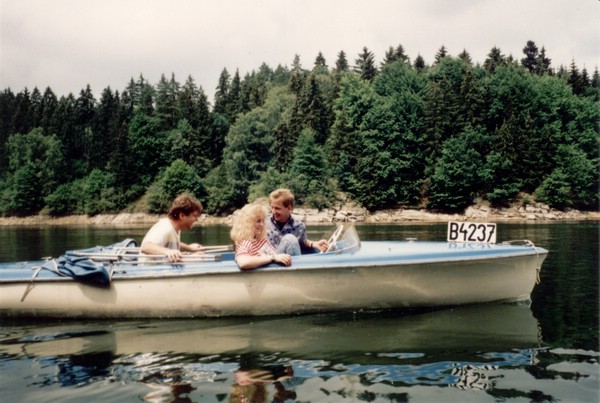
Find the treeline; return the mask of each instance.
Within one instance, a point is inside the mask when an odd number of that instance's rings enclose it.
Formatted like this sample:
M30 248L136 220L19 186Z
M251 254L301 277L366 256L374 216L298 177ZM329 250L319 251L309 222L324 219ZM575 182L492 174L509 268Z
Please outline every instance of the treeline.
M454 57L442 46L429 66L420 55L411 61L401 45L389 48L382 62L377 65L374 54L364 47L351 64L342 50L331 68L320 52L311 69L304 69L297 55L290 68L262 66L242 77L223 68L212 103L190 75L183 84L163 75L155 86L141 76L131 80L122 92L106 88L97 100L88 85L77 97L71 94L59 98L50 88L14 93L8 88L0 92L0 213L4 215L29 215L42 211L51 215L108 213L134 209L162 213L176 194L188 190L197 196L210 214L226 213L282 185L291 188L300 203L320 208L334 204L336 192L342 191L370 210L408 206L418 206L448 211L461 209L479 199L501 206L524 193L557 208L597 208L599 200L598 175L600 78L597 67L591 76L573 62L569 67L552 68L545 51L528 40L521 59L506 56L494 46L483 63L474 63L466 50Z

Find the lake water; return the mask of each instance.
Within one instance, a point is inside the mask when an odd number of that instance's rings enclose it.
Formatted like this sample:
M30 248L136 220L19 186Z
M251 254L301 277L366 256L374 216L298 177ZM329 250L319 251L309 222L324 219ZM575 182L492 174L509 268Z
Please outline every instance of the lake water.
M432 310L363 311L288 317L178 320L70 321L0 321L0 400L10 402L66 401L237 402L507 402L598 402L600 397L600 356L598 320L599 222L540 224L498 224L498 241L528 239L551 251L542 268L540 284L533 291L531 304L491 304ZM131 237L141 241L147 227L43 227L0 227L0 261L31 260L46 256L58 256L65 250L113 243ZM423 240L445 240L446 224L421 224L417 225L357 225L362 240L400 240L411 236ZM199 226L182 238L209 244L230 244L227 226ZM310 226L309 237L315 239L332 227Z

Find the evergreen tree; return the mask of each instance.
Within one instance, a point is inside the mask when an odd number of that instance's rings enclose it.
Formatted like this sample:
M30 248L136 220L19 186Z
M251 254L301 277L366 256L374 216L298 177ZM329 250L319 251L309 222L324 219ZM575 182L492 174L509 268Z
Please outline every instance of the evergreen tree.
M338 53L338 54L335 66L335 72L339 73L347 71L349 71L349 65L346 56L345 52L343 50Z
M214 97L214 105L213 112L217 113L227 118L230 83L230 75L225 67L220 74Z
M161 77L156 89L156 95L155 99L156 103L155 110L155 116L159 119L162 130L170 130L176 126L179 115L177 100L180 86L173 74L170 80L167 80L163 73Z
M436 64L440 62L441 60L447 56L447 50L444 45L442 45L436 54L434 59Z
M32 162L28 162L19 168L14 174L14 185L12 189L10 203L7 207L7 212L19 216L25 216L34 214L41 210L44 205L42 194L39 190L43 182L38 172L38 167Z
M167 156L165 152L167 148L166 139L161 128L161 122L157 117L144 114L141 110L137 110L129 124L127 142L132 163L132 168L131 172L135 172L138 177L138 183L144 187L149 185L154 179L157 173L165 166Z
M584 93L586 88L582 77L576 65L574 60L573 60L570 67L568 74L568 82L571 86L573 91L576 95L580 95Z
M317 208L324 208L329 206L334 199L334 187L329 177L325 152L321 146L319 146L315 140L314 133L311 129L304 129L299 137L298 144L294 152L294 157L289 169L289 186L296 198L297 203Z
M439 155L441 145L448 139L462 132L468 122L463 114L465 107L462 96L463 92L466 97L470 92L470 88L465 88L465 78L470 67L465 61L456 58L445 56L429 71L430 77L429 90L426 99L427 104L425 118L427 138L427 149L429 157L429 165L433 166Z
M243 112L242 101L242 91L241 80L238 68L236 71L231 81L227 98L227 110L225 111L225 115L231 123L235 122L236 118L239 113Z
M121 127L120 102L118 94L113 94L109 86L103 92L100 99L95 116L94 128L94 132L100 134L94 137L94 141L92 147L95 158L92 159L92 166L101 169L105 169L107 161L106 157L111 155L113 151L113 145Z
M42 102L42 95L38 88L35 86L31 94L30 101L30 113L32 121L32 127L39 127L41 122Z
M326 72L327 72L328 68L326 61L322 53L320 52L319 52L315 60L314 67L314 69L319 71Z
M410 64L409 57L405 53L403 46L400 43L395 49L390 46L386 52L382 66L388 64L398 61L404 62L405 63Z
M335 119L330 136L327 141L327 152L333 176L339 181L341 190L348 191L353 186L355 169L363 150L359 133L366 114L373 108L375 95L368 83L355 75L345 75L341 80L340 94L334 105Z
M384 58L384 59L382 63L382 66L392 63L398 60L396 56L395 50L391 45L385 53Z
M12 122L16 105L16 98L12 91L8 88L0 92L0 184L8 166L8 157L5 145L8 138L12 132Z
M309 76L299 100L299 112L302 122L301 127L307 127L313 129L315 133L315 140L318 144L323 145L328 137L329 125L329 117L328 108L326 104L315 73L311 73Z
M33 128L33 118L32 113L31 100L29 91L25 88L24 90L16 95L14 112L11 121L11 126L10 133L20 133L22 134L27 133Z
M135 94L137 95L137 99L135 103L137 108L142 113L146 115L150 116L154 115L154 111L155 91L154 87L146 81L141 74L136 85L136 89Z
M470 65L472 65L472 60L470 54L464 49L458 56L458 58L464 61Z
M79 154L77 159L82 163L82 169L81 173L88 173L95 162L93 161L95 156L94 149L94 145L101 142L96 138L102 136L101 132L96 134L93 130L96 110L96 102L89 84L85 89L81 91L79 96L76 100L75 107L75 142L74 140L75 151Z
M82 168L79 163L80 152L80 148L76 133L76 100L71 93L66 97L62 96L59 100L56 115L56 119L59 125L57 133L58 137L63 145L65 158L67 162L68 166L67 172L70 178L84 176L86 172Z
M292 66L291 75L289 82L288 87L292 93L299 97L300 95L306 79L306 72L302 69L299 55L295 55Z
M546 52L544 47L542 47L536 61L536 66L535 73L539 75L547 74L551 74L552 72L550 67L551 61L550 59L546 57Z
M363 47L363 51L359 55L355 62L356 63L355 70L360 76L363 80L370 81L375 77L377 73L377 69L375 65L375 59L373 53L369 51L367 47Z
M489 73L493 74L499 66L505 65L506 61L504 56L501 52L500 49L494 46L491 50L483 64L483 68Z
M48 87L47 87L42 97L40 108L40 120L38 125L42 127L47 134L58 134L59 124L56 118L56 113L58 106L58 100L56 96L52 90Z
M457 136L446 140L441 148L440 158L436 162L431 181L431 186L429 192L429 202L428 206L445 210L452 210L463 209L472 203L474 198L478 195L481 188L482 179L480 175L482 159L484 154L480 151L487 149L485 135L469 128Z
M8 172L17 176L21 174L25 174L30 175L29 171L32 167L38 180L25 185L35 187L31 190L38 193L35 200L43 200L43 197L51 193L58 184L62 182L65 174L65 160L63 154L62 145L56 135L46 136L41 128L37 128L26 134L14 134L9 137L6 145L9 158ZM24 171L19 173L20 169L25 166L29 167ZM21 186L22 184L15 180L15 186ZM36 204L34 209L41 209L40 205Z
M539 57L538 53L538 49L534 41L528 40L526 45L523 49L523 54L524 52L525 57L521 59L521 65L529 71L531 72L535 72L537 68Z
M419 53L415 59L413 67L418 71L424 71L426 67L426 66L425 62L423 58Z

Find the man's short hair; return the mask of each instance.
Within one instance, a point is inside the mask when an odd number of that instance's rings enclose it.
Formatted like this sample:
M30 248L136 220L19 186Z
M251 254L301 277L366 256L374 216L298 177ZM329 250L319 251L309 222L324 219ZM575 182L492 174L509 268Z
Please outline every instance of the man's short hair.
M174 199L168 212L168 216L173 219L179 219L180 212L187 215L197 211L202 214L203 207L200 201L198 201L195 197L188 193L183 193L178 196Z
M270 201L281 200L282 204L286 207L294 207L295 200L294 196L289 189L283 188L279 188L270 193Z

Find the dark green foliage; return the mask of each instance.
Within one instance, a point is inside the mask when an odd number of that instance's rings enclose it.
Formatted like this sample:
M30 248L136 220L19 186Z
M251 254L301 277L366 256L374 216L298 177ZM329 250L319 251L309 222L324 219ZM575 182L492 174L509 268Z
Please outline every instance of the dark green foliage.
M486 150L485 137L474 130L468 129L458 135L445 141L441 149L441 155L435 166L431 181L429 197L429 206L444 210L455 210L464 208L471 204L482 187L481 169L484 158L480 150Z
M599 202L598 173L598 160L592 161L587 158L584 152L574 145L559 145L556 155L556 166L549 176L546 177L535 192L537 198L553 207L560 208L569 207L588 208L592 206L597 206Z
M559 168L557 168L548 176L544 180L539 188L535 192L536 197L541 201L546 203L550 206L556 208L564 208L572 206L571 198L573 191L569 179L565 173Z
M355 61L356 65L355 70L360 76L363 80L370 81L375 77L377 73L377 68L375 64L375 58L373 52L369 51L367 47L364 47L362 52Z
M499 48L493 47L488 55L488 56L484 62L483 67L488 72L493 74L499 66L505 65L506 61L504 56L501 52Z
M4 207L6 212L19 216L24 216L29 215L38 211L43 207L43 199L40 189L43 183L42 178L37 171L37 167L33 162L29 161L15 171L13 175L13 182L11 197L8 206Z
M529 71L531 72L535 72L537 68L538 58L538 48L534 41L528 40L526 45L523 49L523 54L524 52L525 57L521 59L521 65Z
M78 214L84 214L93 215L115 211L117 204L118 196L114 186L114 177L110 174L95 168L87 177L65 184L61 185L51 194L45 198L46 205L50 214L55 215Z
M274 70L265 64L242 77L237 69L233 75L223 68L212 104L190 76L181 86L173 74L152 86L141 74L137 80L130 79L122 93L105 88L97 101L88 85L77 95L56 96L50 88L0 92L0 214L35 214L44 208L52 214L97 214L131 208L141 197L154 212L164 211L173 197L184 189L202 199L208 213L227 213L256 198L263 197L281 185L292 189L301 203L317 207L330 207L334 193L341 190L370 210L407 205L418 205L458 211L476 199L485 199L495 205L507 205L520 193L526 192L555 207L597 209L599 201L598 175L599 165L600 77L597 67L591 76L585 68L581 69L574 63L553 69L545 49L528 40L521 59L505 56L494 46L482 65L473 60L466 49L454 57L442 45L430 67L419 54L411 64L401 45L389 48L383 60L376 66L374 54L364 47L352 67L341 50L331 71L322 53L317 54L311 70L303 69L297 54L290 68L279 66Z
M138 176L139 182L147 186L151 183L155 176L168 160L166 152L167 148L167 142L165 137L160 128L160 120L156 117L147 115L138 110L134 115L129 127L128 142L128 148L132 163L130 174Z
M317 134L313 129L304 129L299 138L297 147L294 152L294 158L289 168L289 177L288 186L292 191L296 197L297 203L316 208L326 208L333 202L335 195L335 189L329 175L326 157L323 148L319 146L315 138Z
M171 203L176 196L184 192L191 193L201 201L205 200L206 192L203 183L193 167L187 164L182 159L176 160L161 174L156 182L152 184L148 190L148 201L149 211L153 213L163 213L167 212Z
M287 115L292 99L284 89L276 89L270 93L264 106L256 108L246 114L240 115L227 134L225 141L226 145L223 151L223 161L217 175L210 180L208 185L210 196L208 207L213 211L220 212L243 206L248 200L249 186L259 180L261 173L267 170L269 166L273 166L275 142L274 132L277 126Z

